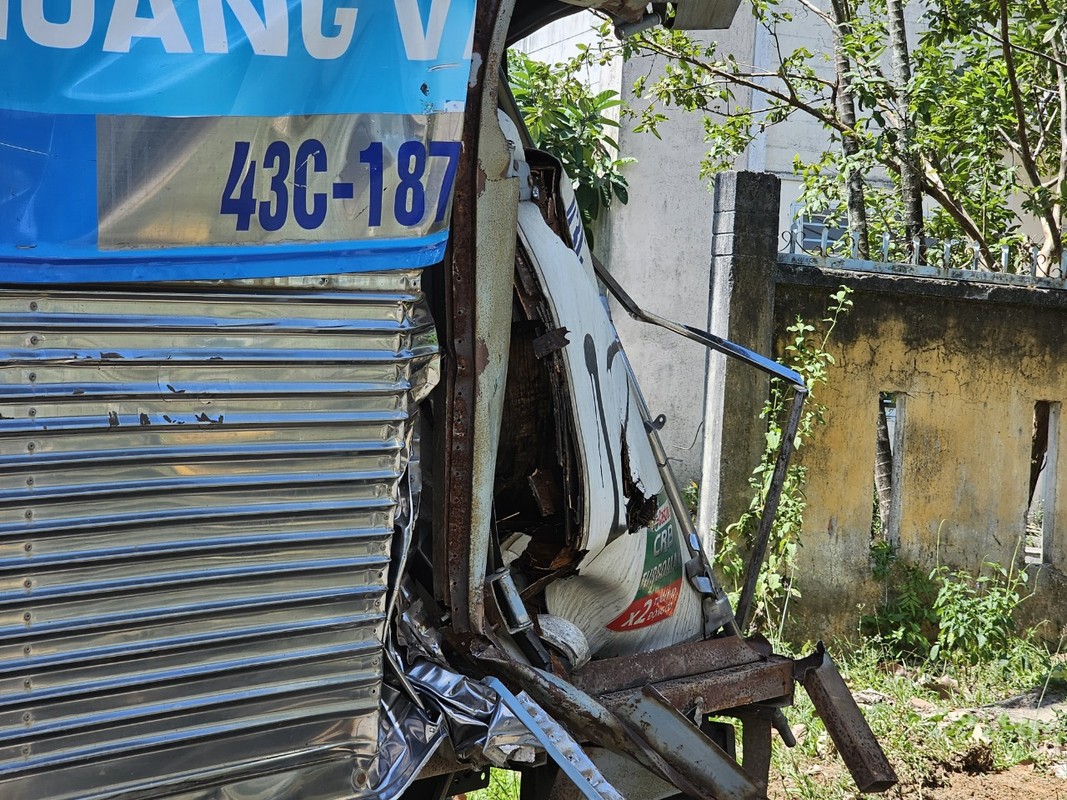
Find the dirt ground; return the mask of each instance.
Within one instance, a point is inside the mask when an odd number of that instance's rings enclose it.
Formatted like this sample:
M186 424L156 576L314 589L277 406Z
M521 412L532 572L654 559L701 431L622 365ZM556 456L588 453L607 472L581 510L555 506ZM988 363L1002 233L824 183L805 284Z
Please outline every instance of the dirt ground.
M1067 800L1067 746L1049 741L1041 750L1043 767L1038 768L1031 760L1001 771L995 771L990 747L979 744L964 753L957 753L950 763L932 765L921 786L914 782L905 782L881 796L888 800ZM1067 696L1061 691L1046 696L1036 690L987 707L956 710L952 713L992 717L1006 716L1017 722L1030 721L1049 722L1067 713ZM844 765L835 757L809 767L806 773L819 786L850 785ZM793 800L798 796L813 797L811 786L805 793L772 774L769 796L772 800ZM831 797L856 796L839 790L826 792ZM863 795L867 798L875 798L879 795Z
M939 778L940 787L920 787L914 784L899 786L882 795L861 795L869 800L881 797L887 800L1067 800L1067 777L1061 778L1039 770L1029 765L1018 765L1005 771L973 774L958 772L943 773ZM768 794L771 800L790 800L798 796L797 792L772 782ZM843 768L828 767L823 769L823 778L828 780L835 776L844 778L846 774Z
M1030 766L1017 766L1003 772L974 775L958 773L949 776L950 782L947 787L924 790L922 796L926 800L1067 800L1067 780L1041 773Z

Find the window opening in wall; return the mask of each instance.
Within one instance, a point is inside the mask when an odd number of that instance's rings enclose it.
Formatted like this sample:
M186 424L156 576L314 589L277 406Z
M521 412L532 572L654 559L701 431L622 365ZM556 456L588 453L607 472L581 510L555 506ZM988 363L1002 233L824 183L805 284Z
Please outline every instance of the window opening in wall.
M871 529L872 543L881 541L895 548L899 542L900 478L903 447L903 421L904 395L892 392L881 392L878 397L878 410L876 421L875 463Z
M1028 489L1028 502L1025 520L1025 563L1041 564L1047 562L1050 550L1049 544L1053 535L1055 502L1058 430L1060 414L1060 402L1036 401L1034 407L1033 420L1031 432L1031 456Z

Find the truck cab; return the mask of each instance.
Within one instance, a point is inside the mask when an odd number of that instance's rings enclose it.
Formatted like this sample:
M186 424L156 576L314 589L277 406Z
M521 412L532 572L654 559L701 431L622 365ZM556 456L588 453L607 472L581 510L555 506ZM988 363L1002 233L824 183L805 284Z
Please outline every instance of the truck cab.
M0 529L0 797L15 799L323 800L449 797L477 784L491 767L521 771L523 798L765 797L772 729L791 742L785 715L798 681L808 689L862 791L886 790L896 779L827 655L785 659L749 631L716 580L704 538L694 527L615 329L610 304L793 383L802 403L803 381L762 356L640 309L584 242L571 183L555 158L532 147L500 67L508 44L582 5L596 7L620 24L715 24L734 12L718 3L524 0L84 0L61 19L40 0L0 4Z

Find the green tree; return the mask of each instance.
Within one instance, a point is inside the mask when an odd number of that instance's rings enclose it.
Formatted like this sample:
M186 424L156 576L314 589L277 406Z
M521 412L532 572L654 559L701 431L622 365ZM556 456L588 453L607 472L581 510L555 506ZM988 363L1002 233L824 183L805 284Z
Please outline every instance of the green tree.
M575 192L589 244L593 245L592 225L615 198L624 205L628 199L626 180L621 168L634 159L618 157L618 144L608 131L619 127L619 121L610 114L623 104L618 91L608 90L595 93L578 77L589 60L588 51L583 51L575 58L552 65L540 62L519 51L508 51L508 73L509 83L535 146L555 156L561 163L574 184Z
M1016 262L1002 263L1000 246L1018 244L1024 216L1037 220L1044 234L1043 266L1057 266L1063 251L1064 202L1067 197L1067 5L1038 0L935 0L924 6L917 36L910 44L904 28L904 0L755 0L751 12L770 37L773 65L758 69L680 31L654 28L622 42L603 36L599 58L659 56L664 67L657 77L637 80L634 94L647 102L634 109L639 129L655 130L671 107L704 112L708 149L703 166L707 174L727 167L761 131L800 113L821 122L830 133L830 145L816 162L795 164L804 184L803 201L811 208L839 210L859 237L861 254L886 231L894 237L894 255L904 257L927 236L974 241L986 269L1016 269ZM784 33L798 11L826 27L831 54L787 47ZM924 200L932 212L924 221L921 211Z

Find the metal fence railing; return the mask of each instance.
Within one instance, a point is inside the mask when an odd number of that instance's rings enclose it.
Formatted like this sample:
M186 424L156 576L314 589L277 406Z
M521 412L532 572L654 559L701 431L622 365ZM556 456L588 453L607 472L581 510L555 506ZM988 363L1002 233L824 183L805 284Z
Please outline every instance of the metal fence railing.
M1052 257L1037 243L1026 240L988 250L973 241L893 238L887 231L869 249L869 258L860 258L859 235L827 225L814 226L797 221L782 235L783 249L779 254L780 263L835 268L866 272L910 275L966 281L1066 289L1067 285L1067 249L1058 257Z

